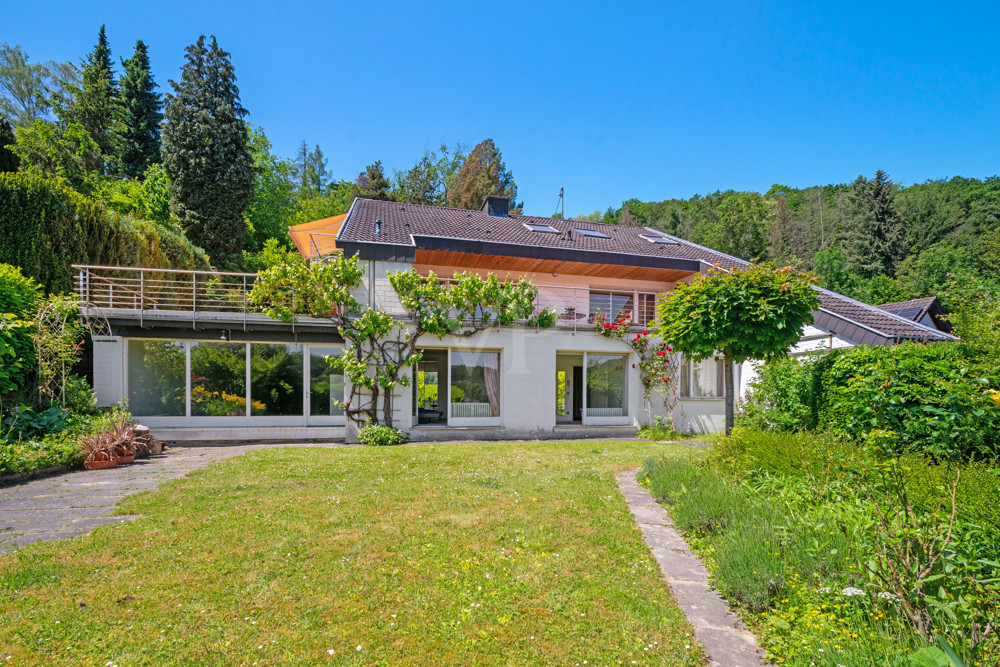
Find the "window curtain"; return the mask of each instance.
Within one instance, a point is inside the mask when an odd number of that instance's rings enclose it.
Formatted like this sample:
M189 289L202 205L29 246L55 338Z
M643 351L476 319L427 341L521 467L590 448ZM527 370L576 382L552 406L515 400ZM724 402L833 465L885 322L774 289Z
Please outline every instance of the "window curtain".
M500 378L499 367L499 354L495 353L488 353L484 355L484 377L489 403L490 403L493 417L499 417Z

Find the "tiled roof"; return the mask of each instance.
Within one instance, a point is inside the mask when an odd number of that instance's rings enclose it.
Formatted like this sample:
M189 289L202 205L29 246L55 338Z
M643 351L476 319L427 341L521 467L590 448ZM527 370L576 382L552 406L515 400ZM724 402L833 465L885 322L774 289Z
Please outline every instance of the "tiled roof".
M338 241L407 245L414 245L413 236L424 236L587 251L595 251L668 258L692 259L729 268L746 264L741 260L647 228L609 225L520 215L492 216L480 211L362 199L357 198L338 236ZM567 232L577 229L598 231L611 237L607 239L590 237L573 231L571 240L567 240ZM556 229L558 233L531 231L525 224L547 225ZM650 242L642 236L665 236L676 244ZM382 220L381 235L376 235L376 220Z
M609 225L520 215L492 216L480 211L360 199L356 199L337 238L338 243L389 244L414 247L414 237L431 237L584 251L580 261L586 261L586 251L598 251L629 255L695 260L727 269L746 267L748 262L649 228ZM817 287L822 309L815 314L817 323L859 343L888 344L905 340L956 340L952 336L872 306ZM576 229L599 231L611 238L593 238L574 232L571 240L567 240L567 231ZM558 233L531 231L524 224L547 225L556 229ZM654 243L643 237L656 235L667 238L675 243ZM381 220L381 235L376 235L376 220Z
M906 301L883 304L879 305L878 308L898 315L914 321L920 321L923 317L937 301L937 297L931 296Z

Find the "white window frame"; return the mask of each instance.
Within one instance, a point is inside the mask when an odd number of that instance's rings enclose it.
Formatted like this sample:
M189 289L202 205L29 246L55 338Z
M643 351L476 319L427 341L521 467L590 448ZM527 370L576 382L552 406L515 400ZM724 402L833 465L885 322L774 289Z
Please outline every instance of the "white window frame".
M505 384L502 369L503 357L501 349L479 349L447 348L448 377L446 397L447 401L447 412L446 421L448 427L493 426L502 426L502 420L505 413L504 408L505 398L504 394ZM475 353L494 353L498 355L499 387L499 417L482 417L462 418L454 417L452 413L451 388L453 380L452 373L453 364L452 359L452 351Z

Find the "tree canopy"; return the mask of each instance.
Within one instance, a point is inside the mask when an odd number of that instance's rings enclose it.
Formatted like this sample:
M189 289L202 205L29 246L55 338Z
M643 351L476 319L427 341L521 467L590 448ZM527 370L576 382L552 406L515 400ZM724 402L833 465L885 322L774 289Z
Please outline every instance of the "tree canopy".
M698 276L690 283L681 283L657 306L657 332L664 341L693 361L715 357L721 353L725 359L726 403L726 433L732 429L734 400L733 365L752 359L763 360L785 355L800 339L803 326L812 321L811 312L820 306L813 286L816 277L798 271L791 267L774 268L770 263L764 263L730 271L716 269Z
M465 160L449 191L449 204L458 208L477 210L481 207L486 197L490 195L498 195L508 197L510 201L510 211L518 214L524 205L517 202L517 188L512 174L507 168L500 151L496 146L492 139L486 139L475 146Z

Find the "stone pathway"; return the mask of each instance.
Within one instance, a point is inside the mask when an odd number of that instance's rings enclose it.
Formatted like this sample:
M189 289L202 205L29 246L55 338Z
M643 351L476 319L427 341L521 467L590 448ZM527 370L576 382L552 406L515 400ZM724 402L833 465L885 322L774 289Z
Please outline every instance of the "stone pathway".
M649 491L635 481L637 470L617 474L616 478L620 491L624 496L675 598L694 628L696 640L705 647L710 665L725 667L743 667L767 665L755 638L736 615L730 612L726 601L709 586L707 572L700 560L694 555L666 512L653 498Z
M250 445L193 447L171 447L158 457L136 460L133 464L99 471L77 471L0 488L0 553L9 552L32 542L73 538L88 533L99 526L133 520L135 516L123 515L109 516L115 505L125 496L153 489L165 480L183 477L191 471L231 457L262 448L281 446L343 446L334 444L301 444L289 445L256 444Z

